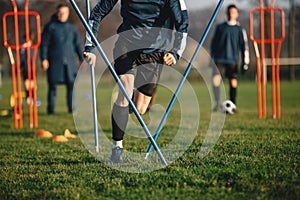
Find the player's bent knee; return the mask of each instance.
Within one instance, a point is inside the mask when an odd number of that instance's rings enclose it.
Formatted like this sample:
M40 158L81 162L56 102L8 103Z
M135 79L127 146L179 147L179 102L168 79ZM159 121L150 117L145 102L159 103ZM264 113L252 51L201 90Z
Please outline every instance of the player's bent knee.
M222 79L221 75L214 75L213 80L213 86L217 87L218 86L220 85Z
M236 88L237 88L238 84L238 83L237 79L231 79L230 83L231 87Z
M137 105L136 107L140 115L142 115L146 113L147 108L145 106L141 105Z

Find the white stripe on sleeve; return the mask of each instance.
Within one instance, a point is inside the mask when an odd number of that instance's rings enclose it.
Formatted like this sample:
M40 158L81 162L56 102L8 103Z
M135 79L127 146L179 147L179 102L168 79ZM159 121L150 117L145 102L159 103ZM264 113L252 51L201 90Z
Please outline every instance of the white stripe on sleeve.
M85 46L93 46L93 43L90 35L87 31L86 34ZM94 20L89 20L89 24L91 28L92 28L92 27Z
M181 11L187 10L187 8L184 0L179 0L180 5L181 7Z

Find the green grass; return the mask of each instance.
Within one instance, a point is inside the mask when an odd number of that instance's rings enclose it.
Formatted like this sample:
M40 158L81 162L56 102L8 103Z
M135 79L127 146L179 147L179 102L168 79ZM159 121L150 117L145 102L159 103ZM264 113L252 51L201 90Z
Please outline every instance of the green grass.
M238 93L238 114L231 116L227 116L221 136L214 148L204 159L200 159L198 155L210 118L210 102L207 90L203 83L194 82L193 86L198 96L201 113L198 135L192 144L182 157L165 168L147 173L127 173L113 169L94 158L83 145L80 139L74 139L66 143L54 143L49 139L42 139L34 136L35 129L28 128L28 116L25 117L24 129L20 130L13 129L13 122L11 117L0 117L0 199L299 199L300 195L300 126L299 121L300 117L299 94L300 82L281 82L282 119L276 120L271 118L270 94L268 94L268 117L264 120L257 118L256 93L256 86L254 82L241 82ZM55 135L63 134L64 128L69 128L73 133L77 134L72 115L67 113L67 109L65 101L65 86L59 86L56 114L52 116L46 115L46 96L47 86L45 80L39 80L38 96L42 101L42 105L39 109L39 128L47 129ZM141 142L126 136L125 147L129 150L140 152L146 151L148 140ZM7 108L10 91L10 80L6 79L3 86L0 90L2 97L0 101L0 108ZM110 112L101 112L100 122L109 138L111 130L109 118ZM177 107L168 122L163 132L171 132L177 129L175 122L176 118ZM170 95L159 90L158 102L168 103ZM99 99L109 96L109 90L102 89L97 95ZM159 141L159 146L166 144L171 138L162 135ZM268 84L268 93L270 88Z

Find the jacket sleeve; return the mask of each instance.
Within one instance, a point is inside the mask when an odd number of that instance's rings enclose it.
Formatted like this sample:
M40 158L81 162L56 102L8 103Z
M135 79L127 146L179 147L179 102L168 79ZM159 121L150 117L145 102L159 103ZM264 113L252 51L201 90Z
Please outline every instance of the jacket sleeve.
M187 38L187 31L189 23L187 9L184 0L170 0L170 6L176 32L175 33L174 44L172 50L171 48L171 53L174 55L177 60L181 57L186 46Z
M242 29L241 38L241 50L242 60L243 58L242 62L243 62L242 64L248 65L250 62L249 50L248 41L247 33L245 29Z
M88 22L92 30L93 34L97 37L101 20L111 11L117 2L119 0L99 0L99 1L93 9L92 11L89 19ZM89 34L86 32L85 48L85 52L93 52L95 47Z
M44 29L42 33L42 38L40 48L40 52L41 60L49 59L48 58L48 48L50 41L50 24L47 24Z
M217 25L213 34L212 41L211 40L210 54L213 60L215 58L216 50L216 42L218 41L219 29L219 25Z
M75 27L74 33L75 35L74 40L75 40L74 42L75 46L75 50L77 54L80 61L82 62L84 59L82 51L81 40L80 35L76 28Z

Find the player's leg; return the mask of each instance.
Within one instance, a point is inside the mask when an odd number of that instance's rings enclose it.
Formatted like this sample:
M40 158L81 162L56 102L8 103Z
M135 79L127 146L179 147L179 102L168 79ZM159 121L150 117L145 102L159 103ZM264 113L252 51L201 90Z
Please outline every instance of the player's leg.
M236 104L237 88L238 84L237 75L237 65L233 64L230 64L226 65L226 76L228 77L229 81L229 85L230 89L229 93L230 99L234 104Z
M67 88L67 93L66 98L67 100L68 112L71 113L73 112L73 103L72 98L73 92L74 82L69 82L66 84Z
M214 98L215 103L213 109L214 112L218 111L220 98L220 85L222 80L222 76L220 70L222 70L222 66L221 64L217 64L217 67L214 67L212 73L212 86Z
M116 101L113 106L112 113L112 136L113 142L111 160L112 163L118 163L122 162L122 156L121 158L123 147L123 139L128 121L129 110L128 105L129 104L126 98L121 90L119 90L118 96ZM129 96L132 96L133 91L134 79L134 75L132 74L125 74L119 76L122 83L126 91Z
M135 93L135 104L138 111L141 115L145 114L145 113L147 110L150 103L152 97L150 96L148 96L137 90Z
M157 89L155 89L154 94L153 92L152 97L149 103L147 110L148 112L150 110L156 99L157 95Z
M112 163L118 163L122 162L123 139L128 121L129 109L129 103L121 90L119 90L118 96L113 106L112 113L112 140L113 138L112 145L112 154L110 159ZM117 74L118 74L121 81L129 97L131 97L133 93L134 82L134 78L135 74L133 67L133 63L136 57L137 52L129 52L128 54L127 46L122 39L119 38L114 49L114 57L116 58L114 67Z
M55 105L56 98L57 84L55 83L48 83L48 99L47 97L48 101L47 112L48 114L52 114L54 113Z
M165 55L161 52L155 52L157 53L147 54L142 54L136 61L137 69L135 83L135 88L136 86L137 90L135 93L135 104L140 114L144 114L147 110L149 107L151 100L152 99L158 84L160 78L161 70L162 72L163 55Z
M237 78L233 78L229 80L230 90L230 100L235 104L236 104L236 100L237 92L238 81Z

